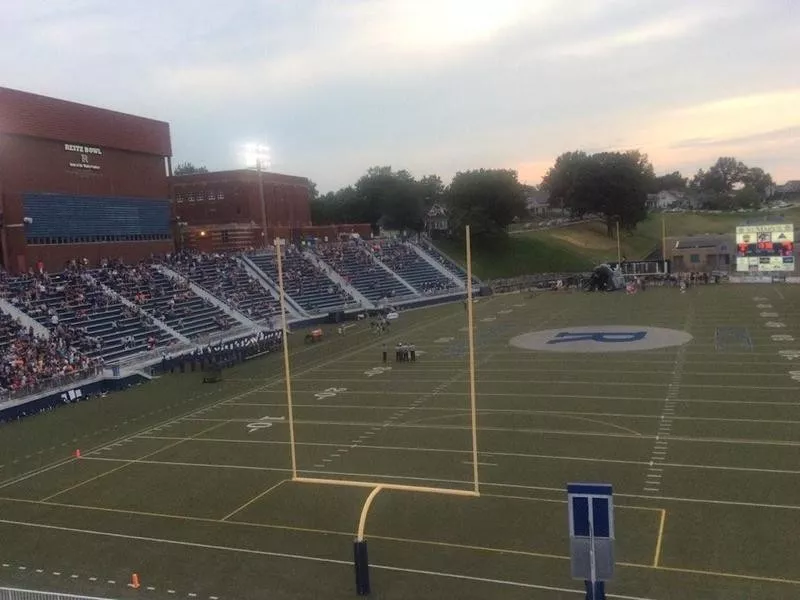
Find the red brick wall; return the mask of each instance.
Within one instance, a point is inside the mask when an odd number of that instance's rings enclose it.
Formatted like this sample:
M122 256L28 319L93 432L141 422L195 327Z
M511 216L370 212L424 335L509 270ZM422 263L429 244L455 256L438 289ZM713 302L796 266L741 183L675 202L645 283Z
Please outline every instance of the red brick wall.
M73 143L121 149L161 156L171 156L170 132L168 123L109 110L0 87L0 133L22 135Z
M26 192L45 192L100 196L126 196L152 198L168 198L169 188L163 158L158 156L106 148L102 148L103 155L89 155L89 163L100 166L99 170L76 169L68 166L70 162L81 162L80 153L65 150L63 142L18 136L0 135L0 177L2 177L6 216L6 224L21 222L22 216L21 195Z
M171 183L175 214L191 226L208 226L234 223L245 224L253 222L261 228L262 218L257 174L253 171L241 170L173 177ZM263 180L265 205L268 228L294 228L310 226L310 193L307 180L303 178L271 173L263 173ZM219 191L225 195L223 200L207 199L210 191L215 198ZM196 196L193 202L187 201L190 194Z

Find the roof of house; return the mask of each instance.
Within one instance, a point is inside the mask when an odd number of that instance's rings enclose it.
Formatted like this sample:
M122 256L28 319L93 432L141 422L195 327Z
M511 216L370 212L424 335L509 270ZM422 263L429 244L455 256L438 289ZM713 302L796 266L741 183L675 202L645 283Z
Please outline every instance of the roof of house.
M718 234L702 234L704 235L689 236L678 238L674 238L674 249L681 249L704 248L713 248L717 247L723 252L727 252L729 248L733 248L735 241L734 237L730 235Z

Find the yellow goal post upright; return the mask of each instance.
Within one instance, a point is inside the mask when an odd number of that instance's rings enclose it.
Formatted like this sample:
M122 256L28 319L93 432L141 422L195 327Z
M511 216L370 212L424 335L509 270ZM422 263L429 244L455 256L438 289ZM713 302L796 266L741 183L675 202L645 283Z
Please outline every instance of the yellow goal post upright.
M362 509L356 532L356 538L354 544L354 560L356 571L356 586L358 595L366 595L370 593L365 533L366 521L369 510L376 496L383 490L391 490L470 497L480 497L477 440L477 410L475 376L475 346L474 342L473 287L470 226L466 225L465 229L466 263L466 314L467 318L469 389L471 422L471 438L473 475L472 490L438 487L430 487L379 482L325 478L302 477L298 475L294 426L292 390L282 264L281 240L276 238L275 245L280 304L284 362L284 369L291 451L292 481L298 483L358 487L371 489Z

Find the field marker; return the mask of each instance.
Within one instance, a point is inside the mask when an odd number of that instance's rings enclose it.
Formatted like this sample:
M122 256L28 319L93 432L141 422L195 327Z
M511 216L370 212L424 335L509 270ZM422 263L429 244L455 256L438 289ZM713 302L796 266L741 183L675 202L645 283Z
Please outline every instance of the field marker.
M480 462L476 463L480 466L498 466L496 463ZM474 463L471 461L462 461L462 464L472 465Z
M658 567L659 565L663 541L664 530L665 526L666 516L666 509L661 509L660 519L655 552L653 563L653 567Z
M277 483L255 497L231 512L221 519L221 521L227 521L231 517L236 514L240 512L252 504L276 489L286 482L286 479L282 479Z

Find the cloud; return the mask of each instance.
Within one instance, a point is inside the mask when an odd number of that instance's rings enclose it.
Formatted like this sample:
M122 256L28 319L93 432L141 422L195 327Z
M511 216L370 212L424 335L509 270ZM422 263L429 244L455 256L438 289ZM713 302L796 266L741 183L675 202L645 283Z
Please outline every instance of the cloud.
M800 140L800 126L792 126L764 132L735 137L718 139L708 138L697 138L681 140L671 145L670 147L676 149L699 147L715 147L722 146L726 147L746 145L765 142L769 143L773 142L794 141Z
M176 158L219 169L237 166L236 142L255 138L273 146L275 169L313 177L322 191L348 184L372 164L390 164L419 174L437 172L446 179L458 170L485 166L516 167L524 180L536 180L561 152L575 149L640 148L651 156L658 171L705 166L725 151L755 161L778 177L798 177L786 156L796 156L800 76L792 58L800 54L799 19L794 3L780 0L672 0L668 3L633 0L412 0L225 0L125 1L75 0L69 4L6 0L0 30L7 51L0 54L4 85L170 121Z

